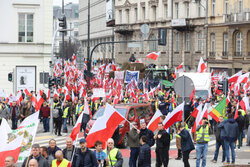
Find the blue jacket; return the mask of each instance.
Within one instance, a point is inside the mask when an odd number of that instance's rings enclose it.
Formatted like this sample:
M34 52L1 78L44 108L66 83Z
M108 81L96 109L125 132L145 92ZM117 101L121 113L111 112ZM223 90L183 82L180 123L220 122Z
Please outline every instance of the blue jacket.
M139 138L141 138L144 134L147 138L147 144L151 147L155 144L154 135L152 131L146 128L147 129L141 129L139 134Z
M150 146L147 144L145 144L141 146L140 149L139 155L138 158L138 167L151 167L151 153Z
M80 150L82 149L77 149L73 158L72 167L97 167L98 165L97 166L97 161L95 153L90 150L87 147L87 149L84 153Z
M191 137L189 133L186 129L183 129L179 134L181 137L181 148L182 152L190 150L191 151L195 149L194 145L192 141Z
M233 119L229 119L222 122L222 123L217 126L221 129L221 139L226 140L230 142L234 142L238 139L237 138L239 131L237 122Z

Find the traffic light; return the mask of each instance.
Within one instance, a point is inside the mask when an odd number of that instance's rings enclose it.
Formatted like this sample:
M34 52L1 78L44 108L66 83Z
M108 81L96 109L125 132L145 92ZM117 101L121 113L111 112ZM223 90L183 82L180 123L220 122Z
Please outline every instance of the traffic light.
M161 27L158 31L158 45L161 45L166 46L166 29L162 28Z
M55 84L55 79L50 77L49 78L48 86L50 90Z
M226 95L228 91L228 79L224 79L223 81L219 81L218 84L218 89L223 91L223 95L224 93Z
M63 31L64 30L67 29L67 25L66 16L61 17L63 18L58 18L59 22L59 27L61 27ZM64 31L65 35L67 32L68 31Z
M13 80L13 78L12 73L8 73L8 81L12 82Z
M61 85L61 79L62 78L58 77L56 79L56 85Z

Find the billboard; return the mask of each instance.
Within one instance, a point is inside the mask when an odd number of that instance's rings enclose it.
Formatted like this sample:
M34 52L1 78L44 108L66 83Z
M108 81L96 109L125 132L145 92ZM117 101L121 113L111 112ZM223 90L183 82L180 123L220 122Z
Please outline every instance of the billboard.
M115 16L114 12L115 14L114 5L114 1L116 0L106 0L106 23L107 27L111 27L115 25Z
M23 90L27 88L30 91L36 91L36 66L17 66L16 69L16 91L23 89Z

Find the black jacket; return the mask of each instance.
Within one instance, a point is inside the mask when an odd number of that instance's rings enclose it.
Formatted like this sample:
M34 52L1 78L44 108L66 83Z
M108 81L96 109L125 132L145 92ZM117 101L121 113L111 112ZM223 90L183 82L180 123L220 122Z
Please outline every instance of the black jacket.
M73 158L72 167L96 167L98 166L97 163L96 155L90 150L87 147L87 150L83 153L80 148L78 150L77 148Z
M38 162L38 166L41 167L49 167L48 161L42 156L40 155L36 158L35 158L32 156L27 157L24 161L22 165L22 167L28 167L28 164L31 159L36 159Z
M157 138L159 137L157 135L156 142L156 149L165 149L169 150L170 144L170 135L165 131L167 130L160 130L158 131L158 135L160 134L162 135L161 138Z
M221 131L219 127L217 126L221 123L219 123L215 125L214 131L216 139L216 141L221 142L222 142L221 137Z
M64 150L63 148L63 156L65 159L68 151L66 147ZM66 159L69 161L71 161L75 147L74 144L72 149L73 151L71 157L71 159Z
M141 146L140 149L139 155L138 158L138 167L151 167L151 153L150 146L147 144L145 144Z
M147 138L147 144L151 147L155 144L154 135L152 131L146 128L147 129L141 129L139 134L139 138L140 138L145 135Z
M190 135L188 131L185 129L183 129L179 134L181 137L181 149L183 152L186 151L190 150L194 150L195 148Z
M238 124L239 132L243 132L245 125L245 118L241 115L239 115L236 120L236 121Z

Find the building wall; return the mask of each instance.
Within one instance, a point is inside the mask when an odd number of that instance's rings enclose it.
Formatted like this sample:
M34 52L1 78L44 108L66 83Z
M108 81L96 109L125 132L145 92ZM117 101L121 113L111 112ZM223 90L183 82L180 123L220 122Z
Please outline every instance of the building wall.
M53 13L52 8L52 1L48 0L11 0L7 1L0 1L0 15L9 17L0 17L1 24L0 31L6 33L1 33L0 38L0 87L8 93L13 93L13 83L8 81L8 73L16 70L16 66L36 66L36 91L40 88L45 88L40 82L40 72L49 72L49 63L51 52L52 30L52 17ZM18 42L18 13L34 13L33 26L33 42L24 43ZM14 89L16 85L16 79L14 83ZM16 72L13 77L15 79Z
M112 28L108 27L106 27L106 1L104 0L91 0L90 3L91 4L90 11L90 39L91 39L90 43L91 49L98 43L112 40ZM79 0L79 38L82 42L83 49L84 53L84 57L87 58L87 38L88 30L87 26L88 20L88 4L86 0ZM111 58L111 45L102 45L97 48L94 53L93 58L93 59L97 59L105 57L107 58Z

